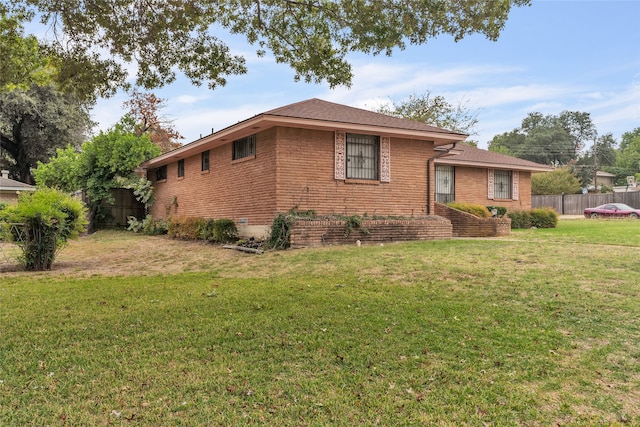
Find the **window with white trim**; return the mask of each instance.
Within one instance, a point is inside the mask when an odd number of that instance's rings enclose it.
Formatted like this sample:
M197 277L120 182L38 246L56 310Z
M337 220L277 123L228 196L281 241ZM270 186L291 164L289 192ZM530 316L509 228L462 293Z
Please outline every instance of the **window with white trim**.
M356 134L346 134L346 179L355 179L378 180L379 139L380 136Z
M497 170L497 168L494 172L494 199L512 199L512 172L508 170Z
M256 134L250 136L233 141L233 155L232 160L236 160L244 158L249 157L255 156L256 150Z

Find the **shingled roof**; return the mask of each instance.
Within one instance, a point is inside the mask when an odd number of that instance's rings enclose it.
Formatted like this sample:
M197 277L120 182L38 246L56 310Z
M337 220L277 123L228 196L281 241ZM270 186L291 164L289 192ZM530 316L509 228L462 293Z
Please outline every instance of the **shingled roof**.
M447 130L415 121L391 116L362 109L313 98L308 100L281 107L261 113L266 116L276 116L324 121L340 123L393 128L399 129L432 132L466 137L467 135L460 133Z
M438 148L444 152L451 149L450 155L436 158L435 163L440 164L481 167L507 169L528 171L535 172L548 172L554 169L549 166L518 158L462 144L447 145Z

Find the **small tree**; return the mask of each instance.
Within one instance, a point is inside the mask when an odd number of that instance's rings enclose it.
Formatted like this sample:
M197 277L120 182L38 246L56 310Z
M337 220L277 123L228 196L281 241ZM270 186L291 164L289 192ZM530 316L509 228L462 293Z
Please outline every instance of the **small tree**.
M579 192L580 188L580 182L571 172L568 168L559 168L551 172L540 173L532 174L531 182L533 195L549 195L565 193L566 194L575 194Z
M86 216L86 210L80 201L56 190L47 188L43 188L33 192L26 192L21 194L17 205L7 207L0 212L0 218L3 222L2 227L3 234L20 247L22 253L19 257L20 262L27 271L41 271L50 270L57 254L65 245L69 239L77 238L80 232L84 231L87 223Z

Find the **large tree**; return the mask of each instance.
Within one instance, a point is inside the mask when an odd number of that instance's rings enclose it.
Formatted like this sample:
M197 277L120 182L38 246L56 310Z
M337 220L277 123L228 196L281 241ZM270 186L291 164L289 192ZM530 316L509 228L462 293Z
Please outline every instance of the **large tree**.
M32 184L31 168L39 161L46 161L58 148L70 144L80 146L91 126L88 112L98 96L112 94L116 88L115 82L119 77L118 71L113 69L114 62L101 60L95 53L86 53L76 48L42 44L33 35L25 35L22 24L24 17L20 15L8 15L3 13L0 4L0 166L10 170L13 177Z
M564 111L559 116L549 115L544 115L538 112L531 113L524 118L520 127L508 132L495 136L488 144L489 150L499 152L520 158L554 166L561 166L575 162L579 157L586 142L597 133L588 113Z
M393 101L389 104L382 105L375 110L378 112L404 118L424 123L446 129L470 135L474 135L478 133L474 129L478 122L477 116L479 112L471 110L468 106L468 102L459 102L453 105L440 95L434 96L428 91L421 95L412 94L400 102Z
M247 72L244 57L233 54L222 39L230 34L242 34L263 56L269 50L277 62L289 64L295 71L297 79L308 81L327 81L331 86L351 84L352 70L345 56L352 51L390 55L395 48L403 49L408 44L420 45L442 34L450 35L457 41L470 34L481 33L491 40L496 40L504 26L512 7L529 5L532 0L472 0L462 1L440 0L392 0L370 1L336 0L225 0L215 1L193 0L9 0L6 4L14 10L26 11L51 27L53 35L84 52L103 50L122 65L135 62L137 66L137 84L149 89L174 81L176 70L180 70L196 85L207 83L211 88L225 84L227 76Z
M3 168L7 168L19 180L29 184L35 184L31 170L39 162L45 162L55 153L56 149L70 144L80 146L91 125L88 111L71 96L60 92L50 85L46 86L33 85L28 89L18 88L4 92L0 91L0 141L2 152L0 159Z

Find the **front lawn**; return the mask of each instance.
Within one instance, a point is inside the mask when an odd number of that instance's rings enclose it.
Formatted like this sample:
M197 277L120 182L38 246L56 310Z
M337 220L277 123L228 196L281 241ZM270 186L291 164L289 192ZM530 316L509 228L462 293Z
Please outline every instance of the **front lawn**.
M377 246L319 248L250 255L198 243L169 241L162 237L145 237L119 232L101 232L74 243L59 256L59 265L50 273L4 272L0 278L0 425L16 426L67 425L275 425L279 426L324 425L628 425L640 425L640 221L561 221L557 230L520 230L504 238L416 242Z

